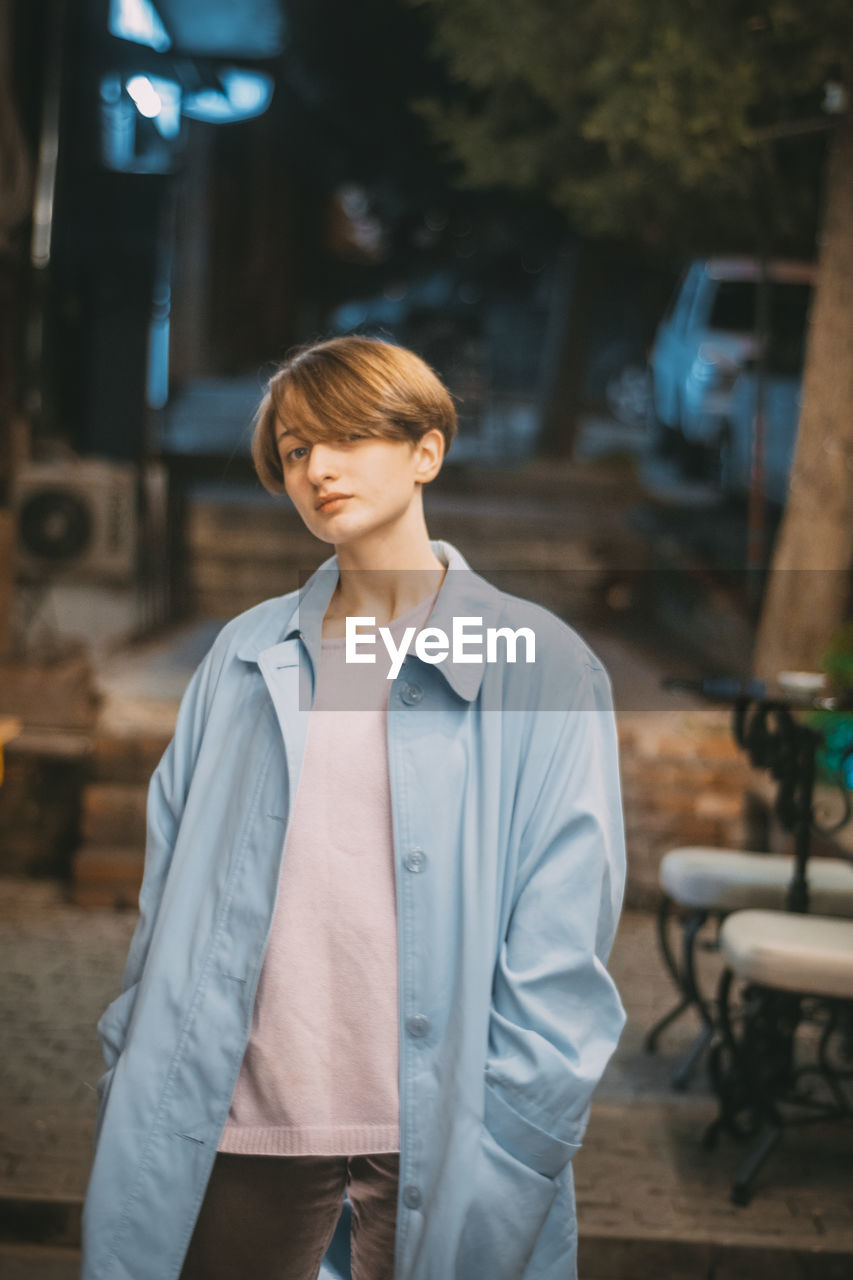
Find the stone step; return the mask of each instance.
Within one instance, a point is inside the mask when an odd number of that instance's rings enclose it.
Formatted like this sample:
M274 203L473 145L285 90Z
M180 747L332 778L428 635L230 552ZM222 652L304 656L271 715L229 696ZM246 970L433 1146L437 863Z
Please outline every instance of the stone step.
M81 1255L78 1250L34 1245L10 1244L0 1244L0 1275L5 1280L80 1280Z
M713 1276L714 1280L849 1280L853 1255L831 1249L792 1249L772 1240L746 1245L729 1240L721 1230L719 1241L703 1241L667 1237L645 1238L621 1230L603 1234L581 1230L578 1251L579 1273L587 1280L675 1280ZM81 1257L79 1251L81 1201L30 1197L0 1197L0 1275L6 1280L78 1280ZM324 1264L317 1280L338 1280L341 1273Z
M77 907L92 907L136 908L142 878L146 832L147 793L151 776L169 742L166 734L144 731L133 735L98 734L92 742L89 780L82 790L80 812L80 844L72 858L70 898Z
M91 731L95 724L99 702L91 661L86 653L67 645L68 652L41 661L31 658L24 662L0 660L0 714L20 718L25 729L44 729L86 734Z
M81 814L81 833L83 845L132 847L144 845L146 829L147 783L92 782L86 787L82 797Z
M136 908L144 867L144 843L133 847L84 846L76 852L73 865L73 875L70 893L71 901L78 906L92 908L97 907Z
M123 884L91 883L78 883L74 880L69 888L69 900L74 906L89 910L108 909L121 912L138 909L139 885L132 885L130 881Z
M434 522L442 537L460 547L474 570L490 574L501 589L532 599L565 616L588 610L606 586L614 556L613 541L625 542L625 535L615 533L612 526L602 529L567 512L560 526L546 529L526 511L520 514L511 508L483 509L480 503L467 512L463 506L442 512ZM193 609L201 616L229 617L267 598L297 589L331 551L306 533L292 510L232 503L202 502L194 504L188 516L187 542Z
M79 1248L82 1199L71 1196L56 1196L13 1194L0 1194L0 1242L3 1246L20 1245L38 1245L71 1250Z
M5 1280L79 1280L81 1261L81 1253L75 1250L27 1245L0 1245L0 1276ZM341 1280L341 1273L322 1264L317 1280Z
M695 1280L707 1278L714 1280L848 1280L853 1270L853 1254L820 1249L790 1249L781 1244L767 1243L740 1245L726 1239L721 1231L718 1241L698 1241L690 1238L676 1239L663 1235L659 1238L644 1238L625 1233L592 1234L581 1231L578 1249L578 1270L584 1280Z
M189 507L186 528L186 543L191 552L198 554L210 552L237 560L258 556L265 560L284 560L293 564L317 564L325 557L324 547L309 533L293 510L272 506L227 502L195 502Z
M468 560L476 559L491 566L567 568L586 567L601 560L600 552L616 541L636 545L636 537L609 522L602 527L591 522L588 512L574 516L568 511L564 520L556 524L534 519L525 511L520 515L510 507L498 506L493 509L460 506L436 516L433 523L441 527L436 536L465 544L464 551ZM332 550L310 535L291 513L231 503L194 503L187 517L187 545L192 557L202 562L210 557L227 563L270 562L311 572Z
M91 775L93 782L143 785L147 787L150 778L170 740L166 734L136 731L133 735L120 735L98 734L93 741L91 760Z
M191 504L187 515L186 538L189 586L193 612L202 617L231 617L268 598L298 589L308 573L318 566L331 551L309 534L293 509L287 506L244 503L204 501Z
M297 590L305 580L305 573L296 566L288 566L278 559L269 561L257 556L235 559L229 555L211 553L204 558L197 556L192 565L192 586L194 606L197 610L201 599L215 595L221 597L226 608L216 616L230 617L263 600ZM250 603L242 605L244 598Z

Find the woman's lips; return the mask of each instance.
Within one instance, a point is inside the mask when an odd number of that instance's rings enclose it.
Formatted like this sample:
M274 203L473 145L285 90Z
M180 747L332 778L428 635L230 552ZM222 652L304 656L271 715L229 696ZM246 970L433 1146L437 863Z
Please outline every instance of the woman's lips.
M352 495L331 495L319 504L316 509L322 513L329 513L338 509L341 504L348 499Z

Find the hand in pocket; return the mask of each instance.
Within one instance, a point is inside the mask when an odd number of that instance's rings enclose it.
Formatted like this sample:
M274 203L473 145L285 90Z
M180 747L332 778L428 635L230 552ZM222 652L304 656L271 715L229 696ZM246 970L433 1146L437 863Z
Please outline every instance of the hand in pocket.
M484 1125L481 1131L480 1147L473 1179L473 1195L463 1227L455 1263L454 1280L481 1280L485 1275L491 1280L521 1280L558 1189L558 1181L539 1173L502 1148Z

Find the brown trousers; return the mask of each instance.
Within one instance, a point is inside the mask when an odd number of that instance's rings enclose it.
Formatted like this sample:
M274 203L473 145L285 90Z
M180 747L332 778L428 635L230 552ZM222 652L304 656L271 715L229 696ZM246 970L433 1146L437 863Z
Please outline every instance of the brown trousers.
M353 1280L393 1280L399 1153L335 1157L242 1155L222 1152L217 1155L179 1280L316 1280L340 1215L345 1190L352 1205L351 1236L351 1267Z

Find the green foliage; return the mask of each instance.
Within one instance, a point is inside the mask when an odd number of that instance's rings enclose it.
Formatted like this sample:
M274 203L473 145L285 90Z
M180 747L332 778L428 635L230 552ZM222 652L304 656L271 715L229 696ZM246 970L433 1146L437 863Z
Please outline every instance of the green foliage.
M824 741L816 760L819 779L828 783L837 782L843 768L843 781L847 788L853 790L853 754L842 764L844 753L853 746L853 714L842 711L817 711L806 717L806 722L822 734ZM853 620L846 622L835 632L820 660L820 669L825 672L834 691L840 693L853 690Z
M459 164L465 182L475 186L504 185L544 192L587 233L637 235L654 242L682 233L686 221L711 238L753 242L770 197L781 237L795 236L814 215L814 142L784 147L779 175L767 163L761 129L819 115L826 80L849 72L853 42L853 7L848 0L828 0L817 11L804 0L718 0L499 0L406 0L433 15L435 50L446 62L460 95L452 102L433 99L417 103L447 154ZM811 201L802 197L802 169L811 164Z
M833 636L820 660L820 667L827 675L833 687L840 692L853 690L853 620L849 620L840 627Z
M816 772L819 780L830 785L841 782L848 790L853 790L853 756L844 756L853 745L853 717L849 713L834 711L815 711L805 716L805 722L821 734L823 741L816 755Z

